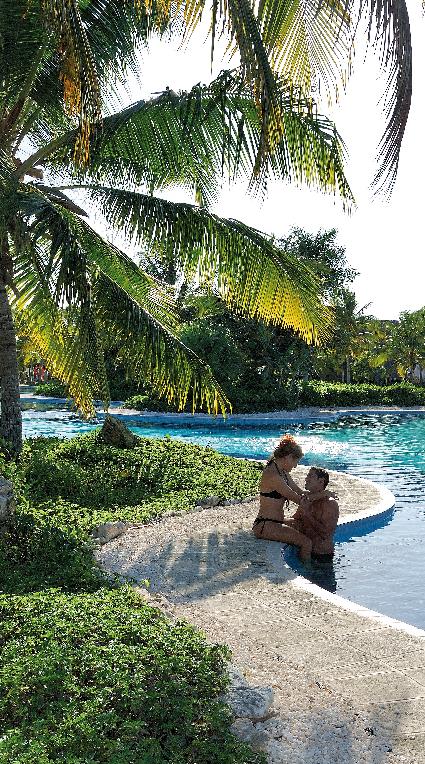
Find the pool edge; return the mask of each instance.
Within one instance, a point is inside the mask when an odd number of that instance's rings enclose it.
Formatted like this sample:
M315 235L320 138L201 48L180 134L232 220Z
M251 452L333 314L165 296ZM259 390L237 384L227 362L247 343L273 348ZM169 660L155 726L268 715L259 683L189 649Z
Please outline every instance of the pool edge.
M381 626L387 626L397 631L401 631L411 636L425 638L425 630L400 620L388 616L347 599L337 594L332 593L311 582L303 576L298 574L290 582L295 588L308 592L318 598L344 610L369 619ZM381 495L380 501L367 510L363 510L344 517L338 524L339 527L346 527L353 523L366 526L370 520L391 511L395 504L395 498L391 491L384 487L369 480L350 475L350 477L373 486ZM295 572L285 559L285 547L278 544L269 545L267 552L269 561L276 572L282 571L282 564L288 571Z

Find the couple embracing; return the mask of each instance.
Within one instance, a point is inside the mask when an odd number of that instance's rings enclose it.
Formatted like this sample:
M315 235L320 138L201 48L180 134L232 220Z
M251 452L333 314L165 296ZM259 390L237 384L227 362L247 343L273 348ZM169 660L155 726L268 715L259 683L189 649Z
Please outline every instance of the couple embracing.
M322 562L328 562L332 560L334 552L333 536L338 522L339 510L335 494L327 489L330 475L324 470L315 466L310 469L305 480L305 490L301 489L289 474L298 464L303 455L302 449L290 435L285 435L275 449L273 455L264 469L260 486L260 512L254 522L253 531L256 537L286 543L298 547L300 560L305 561L312 559ZM289 505L290 500L299 506L293 517L286 519L284 515L284 508Z

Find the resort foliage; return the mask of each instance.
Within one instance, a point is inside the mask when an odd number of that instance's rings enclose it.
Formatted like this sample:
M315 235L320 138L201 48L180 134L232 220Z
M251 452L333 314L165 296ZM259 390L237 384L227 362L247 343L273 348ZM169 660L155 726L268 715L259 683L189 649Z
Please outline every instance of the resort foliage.
M11 304L18 322L56 376L65 381L81 410L90 415L93 396L101 397L107 407L109 394L103 351L104 337L118 335L122 361L179 409L184 406L190 393L193 408L203 403L209 411L223 410L229 405L207 366L179 341L174 303L169 291L135 265L127 254L98 235L86 220L86 201L106 213L110 223L149 248L154 248L205 283L214 283L226 304L243 314L297 330L308 341L316 340L330 323L317 297L317 283L312 273L256 230L232 220L219 220L206 209L217 192L221 176L249 178L251 189L265 190L269 175L339 194L348 206L353 199L343 171L343 145L333 124L318 113L313 94L323 89L331 96L345 80L345 62L351 62L357 16L353 4L314 4L288 6L279 0L263 3L213 3L211 21L212 55L217 34L227 34L230 48L239 52L239 66L222 74L208 86L197 85L187 94L167 90L151 100L141 101L117 113L110 113L110 97L129 70L137 71L137 47L146 43L153 32L190 35L204 14L204 3L143 3L138 0L4 0L0 15L0 243L1 433L14 453L21 448L21 426L18 402L18 378ZM390 76L386 96L387 125L380 148L380 163L375 182L392 187L410 102L411 56L408 17L404 3L383 4L370 7L370 24ZM193 191L196 205L178 205L154 195L172 185L184 185Z
M54 438L26 441L20 463L0 461L0 473L13 481L17 500L16 514L7 533L0 537L0 729L0 761L39 764L113 761L122 764L196 764L264 764L264 757L237 740L230 732L231 713L219 698L228 684L227 663L230 656L227 647L208 644L203 634L184 622L172 623L127 586L104 575L93 560L89 531L99 522L122 519L148 521L174 510L184 511L193 507L194 501L213 494L225 497L250 495L256 488L259 472L254 466L207 449L174 441L139 439L135 449L123 451L103 444L97 432L65 442Z
M12 0L3 3L0 21L1 90L0 157L0 305L1 433L15 453L21 449L21 431L13 313L19 330L43 358L54 375L64 381L84 414L93 414L93 397L101 398L107 407L109 395L103 348L111 336L117 341L120 361L175 406L182 409L190 395L192 408L203 405L212 413L230 406L209 368L178 338L179 318L171 290L139 268L127 254L98 234L87 221L87 209L105 212L108 223L147 248L173 259L187 273L197 273L199 283L214 283L226 304L244 314L296 329L307 341L316 340L329 324L329 317L319 300L317 279L302 263L280 251L261 232L235 221L218 219L206 207L216 197L221 177L245 177L258 189L269 175L339 193L347 204L353 199L343 171L343 145L333 124L317 112L309 91L271 67L281 47L279 34L261 40L262 19L247 4L243 22L235 9L221 8L231 38L239 47L241 66L223 73L208 86L197 85L188 93L165 92L111 114L111 98L129 70L137 71L137 46L146 44L151 33L189 29L198 17L190 5L175 17L175 6L104 0ZM196 204L176 204L154 194L177 184L192 190Z

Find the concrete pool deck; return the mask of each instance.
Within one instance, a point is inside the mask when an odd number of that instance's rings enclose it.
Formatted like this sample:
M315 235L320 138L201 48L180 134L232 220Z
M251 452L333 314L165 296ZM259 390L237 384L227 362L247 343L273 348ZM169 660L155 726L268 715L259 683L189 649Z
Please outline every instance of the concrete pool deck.
M124 408L122 401L112 401L108 412L125 420L137 416L142 422L183 425L190 424L196 426L208 424L218 426L247 425L273 426L280 423L327 421L347 416L362 415L398 415L402 414L425 415L425 406L404 407L390 406L332 407L306 407L293 410L284 410L243 414L230 414L225 418L221 415L213 416L202 413L168 413ZM68 398L53 398L35 394L22 388L20 397L22 404L28 404L37 403L46 405L70 407L73 403ZM104 415L101 403L97 402L96 413L101 419Z
M149 579L150 587L141 593L174 618L184 618L204 630L209 640L229 644L234 661L251 684L274 687L274 716L261 724L270 739L264 748L271 764L331 763L338 764L425 764L425 632L392 620L323 591L303 580L281 560L279 544L255 539L249 531L258 508L256 500L228 507L222 506L165 518L160 523L130 527L126 534L97 550L98 561L107 569L142 582ZM392 496L371 483L343 473L331 472L331 487L338 492L342 522L389 508ZM301 482L307 468L299 466L294 476Z

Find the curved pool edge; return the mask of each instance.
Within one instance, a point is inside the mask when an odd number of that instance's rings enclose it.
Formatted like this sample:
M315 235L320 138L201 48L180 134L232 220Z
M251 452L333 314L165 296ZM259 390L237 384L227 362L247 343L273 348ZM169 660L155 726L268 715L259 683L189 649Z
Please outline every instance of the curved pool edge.
M425 638L425 630L412 625L406 622L388 616L347 599L337 594L332 593L311 582L300 574L296 574L294 578L288 579L289 583L297 589L307 592L318 598L344 610L368 619L373 622L416 637ZM393 510L395 503L395 498L391 491L384 487L369 480L350 475L350 477L374 487L379 491L381 497L379 501L370 508L343 517L338 524L338 528L349 528L353 525L360 527L367 532L374 528L374 521ZM285 552L288 547L277 544L269 544L267 551L268 560L274 571L278 573L282 573L282 566L289 572L296 573L285 557Z
M420 415L425 416L425 407L387 408L383 407L369 408L365 407L329 409L325 408L302 408L292 411L285 411L243 414L229 414L225 417L220 414L214 416L200 412L190 413L184 412L174 413L143 411L111 407L109 413L125 421L130 421L136 417L145 424L184 425L200 426L205 425L216 427L228 428L236 425L241 426L254 426L267 427L333 421L346 416L368 415L372 416L383 415ZM103 416L102 412L98 412L98 416Z
M210 415L203 413L143 411L124 408L124 401L110 401L109 413L125 421L131 421L136 417L146 424L153 424L176 425L181 424L222 426L227 427L234 425L263 426L277 426L287 424L306 423L335 420L341 417L361 415L425 415L425 406L397 407L369 407L365 406L355 407L303 407L293 410L283 410L267 412L254 412L246 414ZM73 403L72 399L66 398L58 398L22 392L20 396L21 403L26 404L37 403L45 405L72 407ZM96 415L100 420L106 416L101 401L95 401L96 409Z

